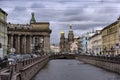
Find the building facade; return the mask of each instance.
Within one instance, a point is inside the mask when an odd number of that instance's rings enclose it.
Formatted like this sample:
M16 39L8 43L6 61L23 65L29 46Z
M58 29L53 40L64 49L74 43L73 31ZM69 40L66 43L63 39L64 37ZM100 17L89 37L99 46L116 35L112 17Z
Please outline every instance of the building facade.
M73 53L78 53L78 42L76 37L74 40L75 41L71 43L70 47L70 51Z
M87 42L87 53L92 54L93 54L92 45L92 39L90 37Z
M93 30L92 32L88 32L83 34L81 38L82 38L82 43L81 44L82 44L82 53L85 54L89 53L89 46L91 46L91 44L90 44L89 39L92 36L95 34L95 31ZM89 44L90 44L90 45Z
M8 41L7 34L7 16L8 14L0 8L0 57L6 56L7 54L7 39Z
M34 15L34 13L32 13L32 17L30 21L30 24L14 24L8 23L8 45L9 49L11 48L15 48L17 54L21 54L32 53L39 52L43 51L49 53L50 51L50 36L51 30L49 28L49 22L36 22Z
M78 38L77 36L77 41L78 53L81 53L79 54L83 53L82 46L82 37L80 35Z
M117 19L118 20L109 25L104 28L103 27L102 34L102 42L103 40L102 45L103 43L102 47L103 45L103 53L106 55L115 55L120 54L119 51L120 53L120 48L119 50L120 46L120 17Z
M60 52L60 48L57 46L53 44L52 44L50 48L51 48L51 52L55 53L59 53Z
M65 50L65 37L64 32L61 32L60 42L59 46L60 44L60 52L64 52Z
M102 38L100 30L99 32L97 32L92 36L89 38L89 42L90 40L88 51L89 49L90 54L97 55L101 55L102 53Z

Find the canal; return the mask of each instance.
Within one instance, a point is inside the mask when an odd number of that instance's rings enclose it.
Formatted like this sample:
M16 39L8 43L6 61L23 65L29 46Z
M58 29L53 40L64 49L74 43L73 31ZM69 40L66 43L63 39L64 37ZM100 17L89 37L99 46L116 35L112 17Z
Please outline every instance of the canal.
M115 73L110 72L106 70L100 68L87 64L84 63L76 60L71 60L73 59L69 60L60 59L56 60L51 60L39 73L35 76L33 80L120 80L120 75L119 75Z

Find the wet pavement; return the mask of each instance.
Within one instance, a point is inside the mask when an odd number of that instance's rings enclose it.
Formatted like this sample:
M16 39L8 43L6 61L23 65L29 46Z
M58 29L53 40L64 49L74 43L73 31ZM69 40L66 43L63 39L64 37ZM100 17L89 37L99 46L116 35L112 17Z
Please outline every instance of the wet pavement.
M120 80L120 75L119 75L115 73L110 72L106 70L100 68L87 64L84 63L76 60L66 60L62 59L64 60L60 59L61 60L57 59L59 60L52 60L37 74L33 80Z

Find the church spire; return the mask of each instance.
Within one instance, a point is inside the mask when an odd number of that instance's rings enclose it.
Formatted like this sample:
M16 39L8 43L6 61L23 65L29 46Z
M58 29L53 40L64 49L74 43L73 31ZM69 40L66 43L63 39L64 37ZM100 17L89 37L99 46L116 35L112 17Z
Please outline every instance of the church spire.
M70 24L70 25L69 28L70 26L70 31L72 31L72 24Z
M70 24L69 28L70 28L68 35L68 41L73 42L74 40L74 34L72 29L72 25Z
M35 16L34 18L34 13L32 11L31 15L32 15L30 22L30 25L32 23L36 23Z

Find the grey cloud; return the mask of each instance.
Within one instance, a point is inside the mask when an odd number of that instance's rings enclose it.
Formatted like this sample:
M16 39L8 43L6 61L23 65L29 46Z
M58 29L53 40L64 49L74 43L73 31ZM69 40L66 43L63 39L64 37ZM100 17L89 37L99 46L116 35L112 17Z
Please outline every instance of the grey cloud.
M32 4L31 7L32 8L45 8L45 4L44 6L41 2L36 2Z
M5 1L0 2L0 7L6 10L7 9L8 16L8 21L12 22L13 23L19 23L24 24L29 23L29 21L31 17L31 12L35 12L35 14L36 20L41 22L46 21L50 22L50 28L52 29L51 40L52 43L59 43L60 32L63 31L65 31L67 36L67 32L69 31L69 23L71 23L72 21L73 30L75 30L75 36L78 31L78 34L76 35L79 35L79 31L82 32L88 31L93 28L100 27L104 27L115 21L120 13L119 8L119 3L115 3L120 1L118 0L104 0L101 4L101 2L99 3L100 0L63 0L34 0L36 1L30 0L26 0L22 1L12 0L13 1L7 0L3 0ZM8 10L9 9L10 7L10 10ZM14 2L14 6L13 4ZM94 2L95 1L97 2ZM85 23L82 23L83 22Z
M101 27L105 27L107 23L101 24L103 23L98 23L88 24L90 23L81 24L77 23L79 24L74 24L73 22L72 26L73 30L84 30L82 31L88 30L92 28ZM64 31L65 29L65 31L68 30L69 30L69 24L62 24L60 28L58 29L62 31L63 30Z
M83 9L74 8L76 9L71 8L73 9L69 9L65 10L64 15L64 16L68 16L81 14L83 13Z
M66 21L70 22L75 21L87 21L91 19L87 16L81 15L72 15L67 17L66 17L60 20L61 21Z
M86 24L74 24L73 27L74 30L87 30L88 28L88 30L92 28L99 27L97 26L102 27L103 27L107 24L106 23L102 24L98 23L94 24L96 23L92 24L88 24L90 23Z
M108 7L100 8L97 10L96 9L97 13L106 14L113 14L118 12L118 8L113 7L109 6Z
M20 7L18 6L14 8L14 12L23 12L27 10L26 7Z

